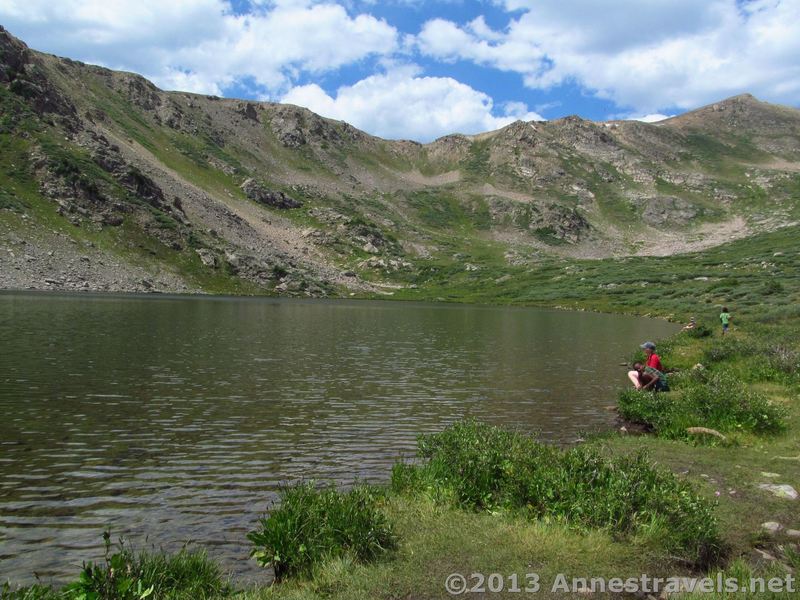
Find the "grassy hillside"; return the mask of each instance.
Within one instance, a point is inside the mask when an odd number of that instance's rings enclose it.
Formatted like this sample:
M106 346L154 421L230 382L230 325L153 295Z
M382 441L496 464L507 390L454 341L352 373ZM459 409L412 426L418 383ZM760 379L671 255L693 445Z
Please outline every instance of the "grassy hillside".
M396 295L402 298L438 298L455 301L486 302L557 306L573 309L585 309L645 315L657 315L685 321L692 316L700 318L716 315L724 303L756 316L792 314L800 298L800 251L796 246L800 228L792 226L771 233L759 234L704 251L665 257L630 257L596 260L581 260L545 257L533 268L526 265L509 267L493 259L488 249L479 254L465 254L465 261L483 265L479 270L468 271L456 261L439 261L428 270L407 280L418 288L406 289Z

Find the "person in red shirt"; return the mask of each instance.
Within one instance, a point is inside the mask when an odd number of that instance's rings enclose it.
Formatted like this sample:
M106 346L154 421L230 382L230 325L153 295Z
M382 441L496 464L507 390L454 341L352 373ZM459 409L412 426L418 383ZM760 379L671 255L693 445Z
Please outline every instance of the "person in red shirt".
M660 358L656 352L656 345L652 342L645 342L639 347L643 349L646 356L646 366L657 370L663 373L664 371Z

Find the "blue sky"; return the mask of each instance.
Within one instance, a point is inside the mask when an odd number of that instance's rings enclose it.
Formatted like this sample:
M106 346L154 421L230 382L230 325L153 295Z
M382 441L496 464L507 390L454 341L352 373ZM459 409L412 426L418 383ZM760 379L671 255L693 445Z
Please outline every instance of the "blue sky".
M475 133L503 126L516 119L551 119L575 113L589 119L642 118L652 121L747 91L764 100L798 106L800 97L800 0L181 0L1 0L0 23L34 48L87 62L141 73L163 88L299 104L329 117L346 120L375 135L426 141L451 132Z

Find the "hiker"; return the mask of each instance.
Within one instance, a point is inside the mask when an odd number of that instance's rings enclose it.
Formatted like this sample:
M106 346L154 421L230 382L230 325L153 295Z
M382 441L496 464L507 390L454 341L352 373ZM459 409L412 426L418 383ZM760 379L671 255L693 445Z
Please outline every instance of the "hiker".
M720 319L722 324L722 334L725 335L729 328L729 324L731 319L731 316L729 312L727 307L723 307L720 315Z
M689 323L683 327L683 331L691 330L696 328L696 321L695 317L691 317Z
M669 388L666 375L659 370L644 364L640 362L636 362L633 366L634 370L630 373L635 373L637 378L634 382L635 389L643 391L668 392Z

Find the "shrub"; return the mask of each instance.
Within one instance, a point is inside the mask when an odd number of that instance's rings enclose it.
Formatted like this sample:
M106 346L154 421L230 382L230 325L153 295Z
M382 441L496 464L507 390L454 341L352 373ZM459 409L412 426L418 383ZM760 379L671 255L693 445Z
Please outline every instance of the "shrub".
M378 503L384 495L378 488L360 485L347 492L340 492L332 488L316 489L312 483L305 483L283 490L279 507L261 520L259 529L249 533L248 538L255 546L252 554L262 566L272 566L278 581L288 575L308 574L312 567L327 559L347 556L358 561L369 561L396 547L396 537Z
M606 528L620 535L647 535L657 531L662 549L698 564L712 563L722 551L712 505L696 494L688 484L678 479L670 472L657 468L643 454L608 458L595 448L581 447L566 451L542 444L528 436L473 421L462 421L437 434L420 436L418 456L426 460L422 464L396 466L392 475L392 487L396 492L429 490L440 498L449 498L459 506L479 510L509 509L522 511L533 518L548 518L566 522L578 527Z
M655 393L628 388L621 392L618 401L618 410L621 417L629 422L645 426L657 432L663 429L665 424L670 422L675 403L674 396L663 393Z
M710 363L721 362L735 358L752 356L758 352L756 345L750 341L729 335L715 341L713 345L706 349L704 355L705 360Z
M765 282L760 292L763 295L768 295L779 294L784 291L784 287L777 279L771 279Z
M762 394L752 390L727 370L710 375L706 380L700 376L682 379L682 390L666 394L626 390L619 395L619 412L624 419L651 427L659 436L676 439L689 437L685 429L691 427L707 427L721 432L746 431L762 434L778 432L785 427L785 410L781 406L773 404Z
M785 343L777 343L770 346L767 350L767 354L770 365L775 369L782 372L792 374L800 371L800 350L796 345L792 345Z
M685 330L685 335L691 338L699 339L711 336L712 332L710 328L703 324L699 324L691 329Z
M692 414L704 422L699 425L727 431L742 429L758 433L778 432L784 425L784 412L782 407L773 404L762 394L750 389L729 372L723 371L712 375L707 382L689 386L680 397L680 413Z

